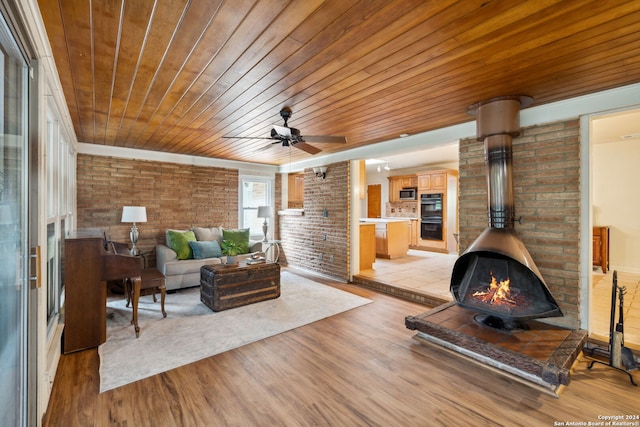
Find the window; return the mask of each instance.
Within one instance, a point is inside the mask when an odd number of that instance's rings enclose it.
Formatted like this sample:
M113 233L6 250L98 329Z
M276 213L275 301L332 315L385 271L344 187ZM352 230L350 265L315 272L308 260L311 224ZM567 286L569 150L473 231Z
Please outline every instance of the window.
M75 164L74 157L64 131L60 126L56 105L52 102L47 102L46 162L47 190L47 245L45 254L47 258L47 323L48 339L52 338L51 332L55 329L60 317L60 312L64 302L64 240L71 224L74 199L72 195L72 187L75 180Z
M257 218L257 211L259 206L272 206L272 180L268 178L258 177L245 177L240 180L241 189L240 194L240 228L250 228L250 234L252 239L262 240L264 236L262 228L264 218ZM270 224L272 219L266 220ZM272 232L271 226L268 233Z

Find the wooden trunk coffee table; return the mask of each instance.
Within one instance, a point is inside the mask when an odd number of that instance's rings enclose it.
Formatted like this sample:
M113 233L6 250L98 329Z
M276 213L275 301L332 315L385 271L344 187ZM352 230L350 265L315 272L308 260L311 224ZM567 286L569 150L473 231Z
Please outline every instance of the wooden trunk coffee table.
M213 265L208 265L201 267L201 301L214 311L220 311L270 299L278 298L280 294L280 264L268 262L257 264L241 264L233 266L223 264Z

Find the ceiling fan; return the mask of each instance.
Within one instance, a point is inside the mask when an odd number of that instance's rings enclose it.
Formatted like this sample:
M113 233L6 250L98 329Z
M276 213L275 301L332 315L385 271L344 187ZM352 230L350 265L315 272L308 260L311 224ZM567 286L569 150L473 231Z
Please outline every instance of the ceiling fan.
M347 143L346 137L342 136L318 136L310 135L302 136L299 130L288 126L288 120L292 114L292 109L285 107L279 112L284 121L284 126L274 125L271 130L270 137L223 137L225 138L248 139L263 139L273 140L275 141L258 150L264 150L269 148L275 144L280 144L285 147L294 147L302 150L310 154L316 154L323 151L316 147L308 144L306 142L323 143Z

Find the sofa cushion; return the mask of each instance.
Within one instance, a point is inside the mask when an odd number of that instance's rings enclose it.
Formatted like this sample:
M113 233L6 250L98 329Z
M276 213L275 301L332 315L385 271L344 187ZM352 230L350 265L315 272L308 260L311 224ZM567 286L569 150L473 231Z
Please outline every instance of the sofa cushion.
M223 240L233 241L239 245L241 249L241 254L249 253L249 242L250 230L249 228L241 229L226 229L222 229Z
M195 274L199 275L200 269L203 265L221 264L220 258L209 258L207 259L199 260L193 259L168 262L165 266L165 271L164 273L167 278L178 275ZM196 280L188 286L197 286L200 282Z
M195 235L193 231L180 232L172 230L168 230L169 243L169 247L175 251L179 260L192 259L193 255L192 250L189 244L189 241L196 241Z
M169 233L170 231L174 232L183 233L190 231L190 229L166 229L165 232L165 243L167 247L171 247L170 242L170 238Z
M203 259L217 257L221 257L222 253L221 248L217 240L212 240L210 241L189 241L188 243L192 250L194 259Z
M211 241L216 240L220 244L222 240L222 233L219 227L193 227L192 230L193 230L198 241Z

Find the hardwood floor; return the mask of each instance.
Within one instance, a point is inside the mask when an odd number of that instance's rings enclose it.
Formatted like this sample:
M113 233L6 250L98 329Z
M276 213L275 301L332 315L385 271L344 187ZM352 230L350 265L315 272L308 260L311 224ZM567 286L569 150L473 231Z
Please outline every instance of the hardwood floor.
M583 361L577 365L570 384L557 399L458 357L420 344L404 326L405 316L426 311L427 307L362 288L310 276L314 280L372 299L372 303L270 338L100 394L97 349L62 356L47 413L43 422L44 426L297 426L451 426L455 425L494 426L550 426L569 421L597 422L601 416L640 414L640 388L631 386L625 375L598 365L589 371Z

